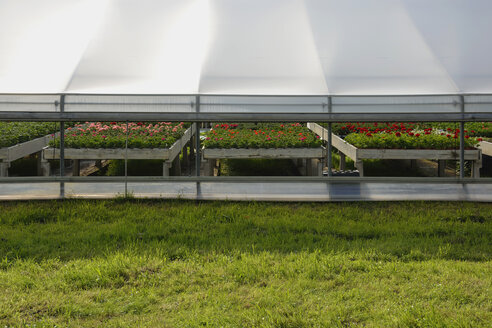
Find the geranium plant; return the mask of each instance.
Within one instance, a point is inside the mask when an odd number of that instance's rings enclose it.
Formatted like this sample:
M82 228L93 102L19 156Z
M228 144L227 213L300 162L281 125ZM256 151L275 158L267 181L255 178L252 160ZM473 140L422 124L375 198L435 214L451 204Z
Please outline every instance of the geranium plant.
M299 123L268 123L253 124L217 123L213 125L212 129L203 135L203 145L207 148L314 148L319 147L323 144L319 136L315 135L311 130Z
M87 122L84 124L78 124L73 127L66 130L65 139L65 147L70 148L125 148L127 137L127 130L126 123L118 122ZM174 124L169 122L157 122L153 123L143 122L132 122L128 124L128 148L168 148L184 135L186 127L183 122ZM50 142L50 146L60 147L60 139L56 139Z

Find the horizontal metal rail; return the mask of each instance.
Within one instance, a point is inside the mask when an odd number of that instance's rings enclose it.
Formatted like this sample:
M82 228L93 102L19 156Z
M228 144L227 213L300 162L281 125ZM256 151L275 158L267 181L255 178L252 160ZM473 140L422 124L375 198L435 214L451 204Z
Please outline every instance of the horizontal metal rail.
M0 92L0 96L59 96L63 95L70 96L146 96L150 97L163 96L176 97L180 96L185 97L194 97L198 96L215 97L283 97L287 98L292 97L325 97L330 96L336 98L363 97L442 97L446 96L449 97L456 96L454 97L465 96L491 96L491 93L478 93L474 92L468 93L464 92L458 93L429 93L421 94L417 93L399 94L232 94L226 94L208 93L204 94L190 93L177 94L171 93L172 94L160 93L129 93L125 94L117 93L82 93L78 92L44 93L14 93L10 92L4 93Z
M162 112L156 113L140 112L50 112L2 111L0 115L0 120L17 121L112 121L136 121L205 122L215 121L232 122L257 122L261 121L282 122L296 121L301 122L380 122L388 121L421 122L440 121L444 122L477 121L492 121L492 112L462 113L444 113L440 112L426 113L330 113L274 113L263 112L259 113L217 112Z
M436 183L449 184L492 184L492 178L469 178L447 177L368 177L304 176L220 176L216 177L206 176L129 176L125 178L125 176L92 177L68 176L58 176L40 177L34 176L32 177L4 177L0 178L0 184L7 183L51 183L56 182L79 183L104 183L125 182L125 181L138 183L155 182L230 182L238 183L245 182L277 182L300 183L318 182L335 183L394 183L417 184L432 184Z

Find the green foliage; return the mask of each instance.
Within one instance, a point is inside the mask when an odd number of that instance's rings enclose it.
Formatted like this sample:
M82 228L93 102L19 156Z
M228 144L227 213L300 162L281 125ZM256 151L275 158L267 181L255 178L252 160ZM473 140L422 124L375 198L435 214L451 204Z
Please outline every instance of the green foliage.
M270 327L486 327L492 321L490 292L492 285L491 271L492 205L480 203L390 203L288 204L216 202L204 203L169 201L117 200L106 201L22 202L0 204L0 322L7 327Z
M322 141L312 131L298 123L261 123L259 124L215 124L211 130L204 134L203 146L207 148L314 148L322 146Z
M127 167L128 171L128 175L135 176L158 176L162 175L163 171L163 160L128 160ZM106 175L111 176L123 176L125 172L125 167L124 160L111 160L108 166L108 171L107 169Z
M459 148L459 136L460 132L458 123L422 123L388 122L375 122L371 123L363 122L355 123L336 123L332 124L332 129L333 133L343 136L346 141L359 148L390 149L454 149ZM465 124L465 147L470 148L474 148L483 137L492 136L492 123L488 122L471 122Z
M420 123L404 122L357 122L353 123L332 123L332 133L343 136L352 133L374 133L385 132L389 133L396 132L409 132L415 129L424 129L429 127L425 124ZM327 127L329 125L326 123L322 123L323 126Z
M19 143L22 143L27 141L54 133L59 130L59 123L49 122L0 122L0 148L5 147L9 147Z
M391 134L382 132L374 134L352 133L346 136L344 140L358 148L391 149L459 149L459 139L452 136L430 133L432 134L422 134L418 136L406 134ZM469 149L474 147L478 143L476 138L465 138L465 147Z
M471 137L492 137L492 122L465 122L465 133ZM450 123L444 122L442 123L432 123L432 126L438 129L452 133L457 130L459 133L459 123Z
M127 136L126 123L116 122L107 123L101 122L87 122L84 124L78 124L72 128L68 128L65 137L65 148L125 148ZM145 122L131 122L128 126L128 148L168 148L174 144L184 133L186 129L186 125L182 122L178 124L173 124L166 122L147 123ZM50 142L50 146L55 147L60 147L60 140L57 139Z
M296 176L300 175L293 161L288 159L227 159L220 161L220 175L225 176Z

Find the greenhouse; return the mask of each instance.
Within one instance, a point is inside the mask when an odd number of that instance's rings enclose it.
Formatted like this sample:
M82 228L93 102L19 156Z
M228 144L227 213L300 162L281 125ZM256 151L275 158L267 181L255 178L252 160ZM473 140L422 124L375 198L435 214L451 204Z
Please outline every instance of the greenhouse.
M71 0L0 0L0 199L25 199L79 197L106 198L118 195L159 198L310 201L371 200L459 200L492 201L492 67L490 63L492 26L492 2L485 0L343 0ZM252 166L274 166L270 171L229 174L244 159ZM21 159L34 167L28 174L16 164ZM131 175L133 162L141 171Z

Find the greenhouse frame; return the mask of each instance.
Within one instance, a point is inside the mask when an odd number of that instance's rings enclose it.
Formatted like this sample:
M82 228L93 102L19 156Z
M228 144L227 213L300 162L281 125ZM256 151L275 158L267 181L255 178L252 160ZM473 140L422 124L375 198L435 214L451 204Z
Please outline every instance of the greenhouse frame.
M317 201L372 200L462 200L492 201L492 178L469 178L464 175L464 122L492 121L492 43L488 41L492 32L492 2L484 0L140 0L0 0L0 121L61 121L60 176L42 177L1 177L0 199L133 196L201 199ZM326 122L329 130L334 122L457 122L460 126L460 146L456 153L461 167L459 176L451 178L331 177L331 156L327 156L328 177L200 177L200 138L195 135L196 173L190 176L146 177L67 177L64 173L64 122L115 121L144 121L193 122L197 128L204 122ZM327 153L331 154L332 145L330 132L326 142Z

